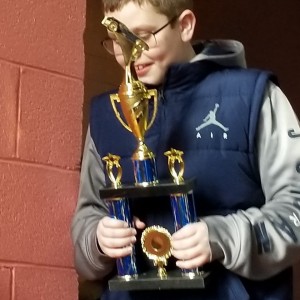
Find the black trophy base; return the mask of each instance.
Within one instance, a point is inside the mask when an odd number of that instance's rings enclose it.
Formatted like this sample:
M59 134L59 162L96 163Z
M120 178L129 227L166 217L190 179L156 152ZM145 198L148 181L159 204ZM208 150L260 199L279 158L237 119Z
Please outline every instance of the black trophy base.
M139 274L137 278L132 278L128 280L124 278L116 276L108 282L110 291L119 291L150 290L163 290L186 289L202 289L206 287L208 283L209 279L209 272L202 271L197 275L195 277L191 278L187 276L182 276L181 270L175 270L166 272L168 275L166 279L162 279L157 276L157 271L155 270L143 274Z
M188 193L192 191L195 185L195 179L189 179L177 184L173 182L161 182L156 184L144 186L140 185L123 185L117 188L109 187L104 188L99 190L100 197L103 199L112 200L118 200L121 198L136 198L151 197L152 200L156 199L159 196L164 196L174 194L179 194Z

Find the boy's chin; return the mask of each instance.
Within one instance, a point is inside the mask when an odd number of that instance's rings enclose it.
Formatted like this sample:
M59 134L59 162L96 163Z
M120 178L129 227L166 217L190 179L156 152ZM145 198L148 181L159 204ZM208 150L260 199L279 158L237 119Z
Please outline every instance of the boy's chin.
M162 79L145 77L142 77L138 79L146 85L149 86L153 86L153 87L161 85L163 81Z

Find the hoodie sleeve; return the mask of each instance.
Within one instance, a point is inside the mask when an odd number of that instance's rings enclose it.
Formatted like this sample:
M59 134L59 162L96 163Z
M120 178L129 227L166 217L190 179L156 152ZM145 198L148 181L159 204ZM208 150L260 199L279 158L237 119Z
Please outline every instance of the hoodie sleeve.
M259 122L257 145L258 153L258 159L262 188L265 194L266 204L259 209L254 207L246 210L241 210L227 216L210 216L202 219L207 223L213 251L213 257L218 258L226 268L242 276L252 279L265 279L276 274L300 260L300 129L298 120L286 97L278 87L271 83L266 91Z
M87 134L82 163L78 201L77 207L73 218L71 232L74 246L75 256L75 267L79 275L88 280L100 280L112 271L115 264L114 260L106 256L100 252L97 245L96 234L97 226L101 218L102 218L108 214L107 208L99 196L99 189L105 185L105 180L102 161L95 148L94 142L91 138L89 129Z

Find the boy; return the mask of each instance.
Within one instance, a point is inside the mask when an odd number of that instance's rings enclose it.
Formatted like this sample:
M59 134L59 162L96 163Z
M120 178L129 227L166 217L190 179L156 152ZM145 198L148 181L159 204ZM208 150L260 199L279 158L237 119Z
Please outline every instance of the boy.
M186 0L109 0L103 0L105 16L115 17L150 46L134 64L139 81L158 90L159 100L158 114L152 127L146 134L145 142L156 156L159 180L169 177L164 152L172 148L184 151L185 178L197 178L197 185L194 194L199 222L188 225L172 234L172 254L178 268L187 269L209 265L212 270L210 283L206 289L165 291L121 292L111 292L106 289L102 299L280 299L292 299L292 274L291 267L300 257L300 152L299 123L290 105L271 74L257 70L246 70L242 44L232 41L216 41L192 46L191 41L196 21L192 10L192 1ZM94 99L91 106L90 126L87 136L83 160L78 206L73 220L72 229L78 274L90 280L106 280L115 275L115 259L129 255L134 243L139 250L139 239L137 235L147 226L158 224L171 229L173 221L167 201L134 203L135 228L129 228L124 222L108 217L107 207L97 192L106 182L102 159L108 153L120 154L124 181L134 182L130 157L136 145L135 139L117 121L110 105L109 92ZM122 52L116 41L109 39L104 43L120 65L124 67Z

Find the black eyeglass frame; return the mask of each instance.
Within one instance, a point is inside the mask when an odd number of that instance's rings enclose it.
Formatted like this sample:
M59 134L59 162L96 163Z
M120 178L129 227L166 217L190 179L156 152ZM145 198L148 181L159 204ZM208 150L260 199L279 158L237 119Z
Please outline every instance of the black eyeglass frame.
M157 43L155 35L157 34L169 25L173 23L178 17L179 16L175 15L165 24L161 27L155 31L153 32L149 32L149 35L153 35L154 38L157 45ZM113 41L111 38L107 37L101 41L101 45L104 47L107 52L113 55L114 55L114 51L109 49L106 45L105 43L108 41L114 42ZM142 38L141 38L142 40L144 39Z
M155 31L153 32L148 32L150 33L155 36L155 35L161 31L169 25L173 23L178 17L176 14L175 16L174 16L164 25Z

